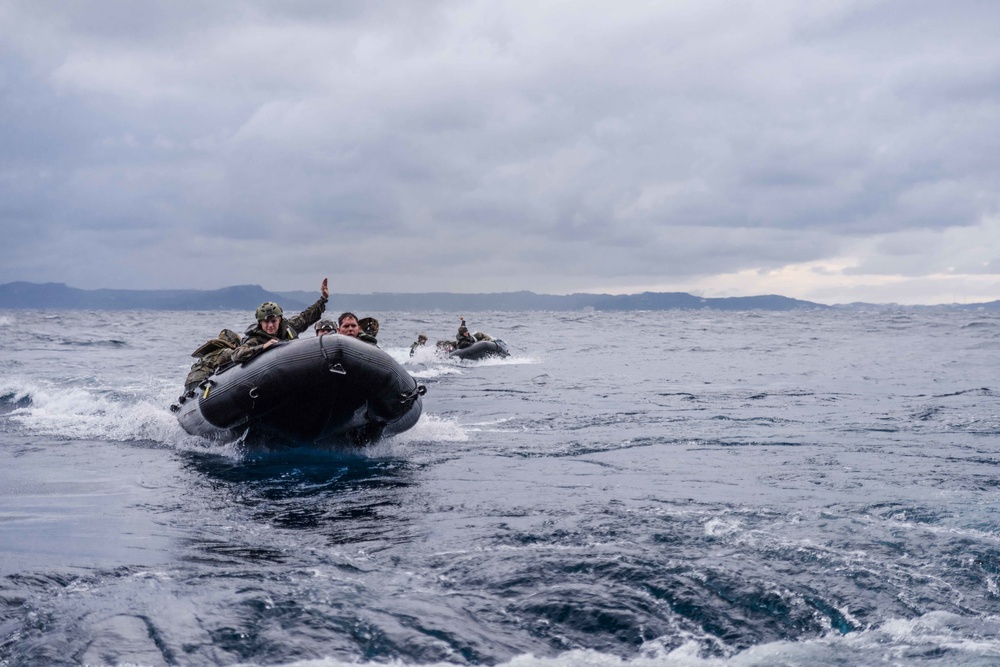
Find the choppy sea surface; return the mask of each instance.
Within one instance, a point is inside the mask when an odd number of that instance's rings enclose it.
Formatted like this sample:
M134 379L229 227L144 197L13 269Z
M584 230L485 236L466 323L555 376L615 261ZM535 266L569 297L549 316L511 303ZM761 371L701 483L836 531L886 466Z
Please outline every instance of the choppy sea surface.
M472 313L469 326L506 339L512 358L462 363L407 351L418 331L440 340L454 335L457 313L371 313L381 320L380 344L429 389L416 428L364 450L262 452L215 444L184 434L169 411L192 360L188 354L223 327L244 329L251 315L241 312L0 311L0 665L488 665L533 666L996 665L1000 658L1000 314L936 310L886 311L554 313Z

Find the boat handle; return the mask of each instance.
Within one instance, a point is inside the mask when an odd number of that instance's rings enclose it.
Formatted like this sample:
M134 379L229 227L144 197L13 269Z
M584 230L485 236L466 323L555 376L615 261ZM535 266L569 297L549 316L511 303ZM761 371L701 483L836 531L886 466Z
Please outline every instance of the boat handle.
M410 404L414 402L418 396L426 395L427 389L424 385L417 385L416 389L413 392L401 394L400 404Z
M328 369L331 373L346 375L347 373L346 371L340 363L332 364Z
M252 399L256 399L259 398L259 387L253 387L248 391L249 395Z

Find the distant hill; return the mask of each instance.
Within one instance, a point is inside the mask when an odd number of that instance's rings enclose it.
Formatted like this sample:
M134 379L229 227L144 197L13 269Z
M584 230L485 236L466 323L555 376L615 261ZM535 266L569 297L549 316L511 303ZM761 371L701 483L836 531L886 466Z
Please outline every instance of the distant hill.
M86 290L72 288L62 283L43 283L16 282L0 285L0 308L39 309L150 310L207 310L234 309L255 310L263 301L275 301L292 309L304 309L307 304L294 299L285 299L256 285L234 286L212 291L190 290L114 290L110 289Z
M685 293L646 293L634 295L581 294L560 296L521 291L504 293L460 294L440 292L413 294L399 293L331 294L331 310L340 312L347 309L367 312L440 310L453 312L498 311L573 311L587 309L602 311L692 309L709 308L727 310L789 310L801 308L829 308L824 305L775 295L725 298L701 298ZM265 301L276 301L288 310L301 310L316 300L318 292L270 292L258 285L243 285L214 290L85 290L69 287L62 283L43 283L14 282L0 285L0 308L126 310L140 309L163 310L212 310L221 309L252 310Z
M417 293L331 294L330 310L335 314L347 309L358 312L419 311L475 312L480 311L576 311L580 310L613 311L692 309L785 311L800 309L826 309L835 307L776 295L718 298L704 298L681 292L648 292L630 295L589 294L549 295L521 291L500 293L461 294L441 292ZM242 285L213 290L86 290L69 287L62 283L44 283L14 282L0 285L0 308L15 309L170 310L254 310L263 301L275 301L291 312L303 309L318 298L318 291L271 292L258 285ZM957 304L945 307L966 310L1000 310L1000 301L977 304ZM851 304L840 308L883 308L900 306L871 304Z
M586 309L601 311L655 310L687 309L760 310L827 309L826 305L774 295L764 296L721 298L703 298L680 292L666 293L648 292L636 295L615 295L579 293L568 295L548 295L521 291L519 292L467 294L441 293L407 294L403 293L339 294L331 295L331 310L338 311L346 309L362 311L416 311L439 310L452 312L499 311L576 311ZM301 301L308 299L312 292L281 292L281 295Z

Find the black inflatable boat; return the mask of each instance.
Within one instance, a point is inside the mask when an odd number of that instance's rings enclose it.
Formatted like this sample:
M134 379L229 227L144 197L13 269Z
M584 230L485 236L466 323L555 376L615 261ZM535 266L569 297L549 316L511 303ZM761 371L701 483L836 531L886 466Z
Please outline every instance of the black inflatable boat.
M509 357L509 351L505 342L501 339L488 340L478 341L468 347L454 350L448 353L449 357L467 360L478 360L490 357Z
M219 369L196 390L188 392L172 407L182 428L188 433L223 441L241 440L251 445L279 446L324 445L365 445L387 435L403 432L416 424L422 411L421 397L426 391L391 356L375 346L348 336L329 334L279 343L241 364L230 364Z

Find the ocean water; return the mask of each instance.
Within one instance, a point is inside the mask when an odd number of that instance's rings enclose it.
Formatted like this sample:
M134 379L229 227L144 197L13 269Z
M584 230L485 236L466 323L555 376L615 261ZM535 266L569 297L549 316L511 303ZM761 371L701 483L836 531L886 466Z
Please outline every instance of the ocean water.
M429 388L416 428L364 450L266 453L210 443L183 433L169 410L190 365L189 352L223 327L243 329L248 312L0 311L0 665L502 665L519 666L994 665L1000 663L1000 315L936 310L891 311L552 313L473 313L469 325L507 340L512 358L479 362L440 361L428 350L410 360L407 347L419 331L435 339L453 336L457 318L453 313L378 313L381 345Z

